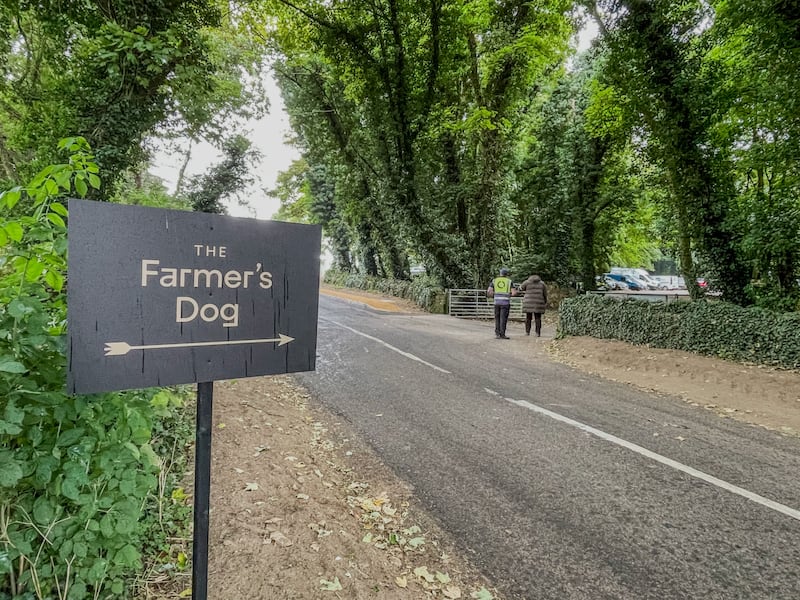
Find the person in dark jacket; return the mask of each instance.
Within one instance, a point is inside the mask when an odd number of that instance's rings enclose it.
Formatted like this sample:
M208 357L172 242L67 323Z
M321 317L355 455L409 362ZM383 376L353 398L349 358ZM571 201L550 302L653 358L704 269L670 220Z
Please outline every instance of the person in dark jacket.
M522 309L526 316L525 324L526 334L530 336L532 316L535 322L535 332L537 337L541 336L542 317L546 309L547 303L547 289L540 276L533 274L526 281L519 286L519 289L524 292L522 303Z

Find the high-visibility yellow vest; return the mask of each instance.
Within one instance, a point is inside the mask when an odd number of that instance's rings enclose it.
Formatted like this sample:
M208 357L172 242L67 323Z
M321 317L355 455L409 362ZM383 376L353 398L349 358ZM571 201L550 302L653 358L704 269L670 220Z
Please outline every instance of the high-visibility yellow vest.
M494 279L492 283L494 290L494 304L510 304L510 299L512 280L507 277L500 276Z

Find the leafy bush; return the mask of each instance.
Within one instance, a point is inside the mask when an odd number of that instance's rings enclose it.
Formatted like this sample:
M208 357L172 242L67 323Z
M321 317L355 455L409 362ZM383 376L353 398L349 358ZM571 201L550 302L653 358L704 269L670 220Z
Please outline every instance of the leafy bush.
M417 276L411 281L404 280L386 279L355 273L332 270L327 270L324 279L325 283L342 287L347 287L377 292L411 300L430 313L446 313L446 291L432 278L428 276Z
M151 444L154 429L162 433L180 399L170 392L156 390L68 397L64 392L66 368L64 337L66 322L65 274L67 209L57 197L74 192L84 197L90 187L97 189L101 184L87 144L81 137L64 140L58 146L72 154L68 163L46 167L28 186L11 189L0 196L0 246L5 249L0 274L0 598L73 600L124 596L127 574L141 568L144 524L140 521L145 504L152 503L152 492L158 488L161 463Z
M733 360L750 362L792 369L800 369L800 314L772 312L758 307L744 308L730 303L701 301L671 303L667 304L634 300L620 300L591 294L565 300L560 307L559 333L563 335L587 335L600 338L615 339L662 348L684 350Z

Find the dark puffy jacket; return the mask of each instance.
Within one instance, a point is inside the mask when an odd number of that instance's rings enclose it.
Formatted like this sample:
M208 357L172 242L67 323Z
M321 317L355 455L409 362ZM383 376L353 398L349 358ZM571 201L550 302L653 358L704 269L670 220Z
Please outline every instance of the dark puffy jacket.
M528 313L544 313L547 305L547 288L538 275L532 275L518 288L525 292L522 302L522 311Z

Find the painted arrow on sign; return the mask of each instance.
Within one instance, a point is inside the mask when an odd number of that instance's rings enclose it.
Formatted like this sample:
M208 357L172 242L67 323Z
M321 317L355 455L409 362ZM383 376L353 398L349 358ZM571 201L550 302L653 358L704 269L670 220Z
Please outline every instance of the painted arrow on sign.
M293 341L295 338L280 333L278 338L223 341L184 343L164 344L144 345L132 346L125 342L106 342L104 350L106 356L119 356L127 354L132 350L158 349L173 348L228 345L270 343L278 342L278 346L282 346Z

